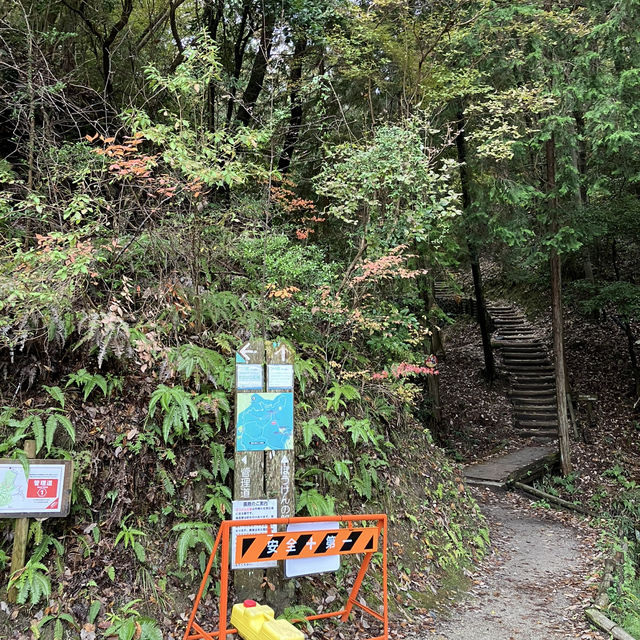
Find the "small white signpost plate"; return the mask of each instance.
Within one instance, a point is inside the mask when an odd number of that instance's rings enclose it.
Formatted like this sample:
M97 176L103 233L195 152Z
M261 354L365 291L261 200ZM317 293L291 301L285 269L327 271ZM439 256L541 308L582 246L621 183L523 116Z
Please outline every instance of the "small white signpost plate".
M236 387L238 391L249 390L263 390L263 366L260 364L236 364Z
M294 383L294 367L290 364L267 364L267 387L268 391L277 390L292 390Z
M31 460L29 466L29 474L28 479L21 464L17 461L1 460L0 465L0 517L8 518L31 517L64 517L68 515L70 502L70 491L72 476L72 463L68 461L53 461Z
M285 578L291 578L328 572L335 572L339 570L340 566L340 555L332 555L330 556L321 556L317 558L308 558L285 560ZM314 522L312 523L292 523L287 526L287 531L332 531L338 528L336 522Z
M232 504L232 520L269 519L278 517L277 508L277 499L255 499L253 500L234 500ZM266 561L261 563L241 564L235 564L235 556L236 540L238 535L249 535L259 533L267 533L267 525L257 525L259 526L234 527L231 531L231 570L244 569L271 568L277 567L277 561Z

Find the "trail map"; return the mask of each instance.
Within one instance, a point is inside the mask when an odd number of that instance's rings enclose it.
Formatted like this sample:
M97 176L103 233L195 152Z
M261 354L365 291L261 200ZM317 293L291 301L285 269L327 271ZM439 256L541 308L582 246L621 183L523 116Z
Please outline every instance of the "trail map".
M237 431L236 446L237 451L293 450L293 393L245 393L237 395L236 418Z

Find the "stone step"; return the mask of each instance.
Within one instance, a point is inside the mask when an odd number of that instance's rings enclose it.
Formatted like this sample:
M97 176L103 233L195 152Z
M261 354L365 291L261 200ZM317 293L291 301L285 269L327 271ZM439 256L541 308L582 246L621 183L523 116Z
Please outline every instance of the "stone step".
M519 365L523 365L529 367L540 367L542 368L552 366L549 360L546 356L540 355L533 355L526 357L513 356L508 354L503 354L503 358L505 366L513 368Z
M513 384L511 388L513 392L547 392L555 394L556 390L554 385L545 383L543 384L539 384L535 382L529 383L521 383Z
M516 374L548 376L553 376L554 370L551 366L537 363L515 362L505 362L505 366L511 373Z
M533 332L527 327L524 326L520 328L514 327L498 327L495 332L496 336L501 336L505 337L525 339L531 337L524 334L529 334L533 337Z
M557 428L557 421L549 420L530 420L526 421L517 421L517 426L520 428L529 428L533 429L540 428L546 428L550 429Z
M524 349L520 347L510 348L503 351L504 356L510 358L515 358L520 357L528 359L539 357L543 357L547 358L547 355L545 351L536 345L532 345L532 348L528 349Z
M505 359L504 364L505 368L512 371L517 370L521 370L531 372L543 372L550 373L552 370L550 363L543 360L516 360L518 359L509 360Z
M536 438L543 439L553 439L557 438L557 430L551 429L528 429L518 429L518 434L524 437Z
M516 423L526 422L530 420L534 420L553 421L555 425L557 422L557 416L553 413L531 413L527 414L516 414L514 417Z
M512 389L510 393L510 397L521 397L525 398L527 397L536 398L550 396L555 397L557 391L553 388L549 388L545 389Z
M533 341L523 342L514 341L510 341L503 345L503 352L525 353L538 352L542 352L546 353L546 351L542 345L538 342Z

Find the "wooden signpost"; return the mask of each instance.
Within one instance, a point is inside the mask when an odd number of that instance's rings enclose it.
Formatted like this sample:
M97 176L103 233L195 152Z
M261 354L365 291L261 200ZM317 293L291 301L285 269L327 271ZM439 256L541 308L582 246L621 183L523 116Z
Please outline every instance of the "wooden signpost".
M234 491L234 518L241 513L243 518L251 517L252 509L259 513L269 508L268 499L277 500L277 517L291 517L295 515L293 432L293 354L285 344L252 340L236 352L236 437ZM262 569L242 568L234 572L234 585L239 601L248 598L266 600L279 609L289 603L289 585L283 581L282 567L267 569L266 581L276 589L265 588L264 567L274 567L274 562L263 564Z
M26 440L24 450L29 461L29 473L26 474L20 462L14 459L0 459L0 518L15 518L15 524L10 576L24 568L25 564L30 517L42 518L57 517L65 517L69 514L73 464L69 460L33 460L36 453L36 444L34 440ZM8 601L15 604L18 592L12 587L8 593Z

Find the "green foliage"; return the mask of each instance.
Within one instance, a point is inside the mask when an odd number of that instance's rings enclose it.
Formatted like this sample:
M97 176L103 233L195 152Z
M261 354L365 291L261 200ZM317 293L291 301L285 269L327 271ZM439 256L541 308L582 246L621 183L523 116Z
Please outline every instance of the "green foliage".
M215 543L215 539L212 533L212 528L211 524L203 522L184 522L178 524L173 527L172 531L180 533L177 544L177 561L180 568L184 566L188 552L200 545L204 546L208 554L210 554Z
M206 485L209 490L207 496L207 500L203 506L203 510L206 515L210 515L214 510L220 519L224 519L226 515L231 512L231 506L232 494L230 489L226 486L222 484L216 484L214 485Z
M353 445L357 445L359 441L366 445L369 444L373 445L375 448L379 448L380 439L382 437L375 432L369 419L363 419L359 420L354 418L349 418L343 422L351 438Z
M135 554L135 555L139 562L145 562L146 558L146 553L144 548L138 539L141 538L146 537L147 534L140 530L127 525L127 521L133 514L129 514L120 522L120 530L115 539L114 546L117 546L121 541L125 549L131 547Z
M361 398L359 391L353 386L349 384L342 384L335 380L327 393L326 400L327 400L326 409L329 411L337 412L340 408L347 408L347 401L360 400Z
M296 512L302 512L306 511L310 516L333 515L335 512L335 500L332 496L320 494L316 489L307 489L301 491L296 502Z
M185 391L183 387L169 387L163 384L152 393L148 409L148 420L154 418L158 405L163 414L162 427L161 433L165 443L172 441L188 434L191 422L198 419L199 411L193 395Z
M31 627L31 631L35 640L39 640L42 636L42 631L44 627L53 625L53 632L52 636L53 640L64 640L64 623L75 630L77 627L75 620L71 614L62 612L59 612L54 614L48 614L44 616L39 620L32 623Z
M75 442L76 434L75 429L68 417L62 414L60 409L51 407L43 410L35 409L28 410L22 419L14 419L15 411L12 407L4 407L0 417L0 426L7 426L14 429L14 433L5 439L0 445L0 452L11 450L22 441L31 438L36 441L36 454L46 445L47 453L52 449L55 435L59 427L62 427L71 441ZM15 450L11 452L14 457L24 456Z
M63 555L64 549L61 543L50 535L43 535L40 527L32 525L28 536L34 537L36 545L26 563L24 568L11 576L9 582L9 588L14 587L17 591L17 600L18 604L25 604L28 600L31 605L36 605L41 601L47 601L51 594L51 581L49 575L49 569L41 562L52 546L61 557Z
M327 442L327 437L323 429L323 428L329 428L329 422L326 416L318 416L320 417L307 420L301 423L304 444L305 448L309 447L314 436L323 442Z
M110 399L114 391L122 391L123 380L108 373L106 377L99 374L92 374L83 368L69 375L67 384L64 386L67 388L72 385L83 389L83 399L85 402L95 389L102 391L103 397Z
M223 481L227 479L228 474L232 467L233 461L226 458L226 453L224 445L214 442L212 442L210 446L211 456L211 465L210 467L213 477L219 476Z
M141 615L135 607L141 600L135 599L123 605L117 612L107 614L110 625L105 631L105 637L116 637L120 640L151 640L162 640L162 633L157 624L153 619Z
M202 383L206 382L228 391L233 390L234 369L228 358L215 351L192 344L185 344L170 352L169 358L176 370L187 382L193 379L196 388L200 388Z

